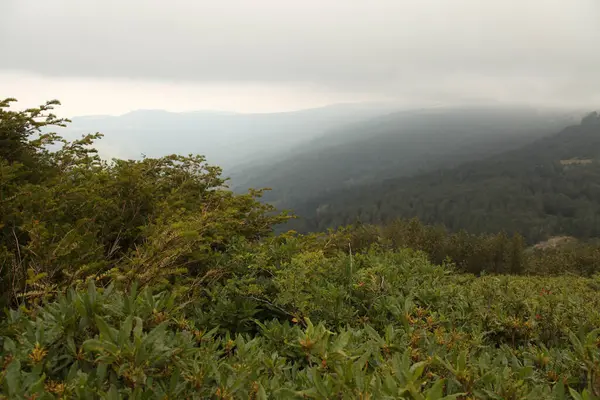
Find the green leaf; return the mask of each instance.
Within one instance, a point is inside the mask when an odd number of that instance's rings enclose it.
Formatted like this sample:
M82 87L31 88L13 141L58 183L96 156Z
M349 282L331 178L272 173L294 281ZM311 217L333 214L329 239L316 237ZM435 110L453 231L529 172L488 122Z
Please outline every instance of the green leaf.
M326 398L328 397L328 393L327 389L323 383L322 378L321 380L321 375L317 369L313 368L311 371L311 374L313 379L312 380L319 394L320 394Z
M565 387L562 381L559 380L553 387L552 390L553 398L557 400L565 400L566 396Z
M109 326L103 318L98 315L94 315L94 319L97 327L100 332L101 338L112 341L113 343L117 343L117 331Z
M5 337L3 346L6 353L11 354L17 354L17 349L16 345L13 340L8 337Z
M135 318L134 316L135 326L133 329L133 334L135 338L141 338L141 337L143 333L143 320L139 317L136 316Z
M575 400L585 400L583 396L581 395L576 391L572 388L569 388L569 392L573 398Z
M148 345L153 343L164 336L166 330L169 324L169 322L168 321L164 321L149 332L148 334L143 340L144 345Z
M412 381L414 382L418 380L421 376L424 370L428 363L424 361L413 364L410 368L410 372L411 374L410 376Z
M109 400L120 400L121 398L115 385L113 383L107 393L106 399Z
M94 306L96 302L97 296L97 289L96 291L95 283L93 279L89 279L88 282L88 291L87 289L88 298L90 302L90 306Z
M106 341L94 339L87 339L83 344L83 348L87 351L97 352L101 353L106 352L113 353L117 351L118 347L114 344Z
M7 392L10 398L17 398L20 391L21 380L20 379L20 373L21 365L18 360L14 360L5 368L4 383L7 388Z
M133 318L130 314L125 320L122 325L120 330L118 333L118 345L122 347L129 338L131 334L133 322Z
M77 354L77 350L72 334L68 334L70 335L66 338L67 349L68 348L72 356L74 356Z
M465 351L461 351L458 357L457 362L457 371L461 372L464 371L465 371L467 363L467 352Z
M426 400L439 400L443 397L443 393L445 381L444 379L438 379L434 384L427 392L426 395Z
M97 364L96 373L96 377L97 387L102 387L105 379L106 379L108 365L104 363L99 363Z
M177 384L179 380L180 374L180 372L179 368L174 368L176 369L172 372L169 384L169 393L170 395L174 395L176 394Z
M259 400L267 400L268 398L265 390L262 384L259 383L258 386L258 390L256 399Z
M332 345L331 351L334 352L341 352L347 345L349 341L350 337L350 332L344 332L338 336Z

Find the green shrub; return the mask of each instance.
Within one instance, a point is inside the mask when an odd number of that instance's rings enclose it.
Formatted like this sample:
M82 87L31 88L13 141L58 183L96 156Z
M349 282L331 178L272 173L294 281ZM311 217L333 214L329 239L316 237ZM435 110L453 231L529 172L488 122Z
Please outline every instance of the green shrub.
M289 232L273 237L272 226L289 218L258 201L260 190L238 196L226 190L219 168L208 166L201 156L170 156L158 159L100 161L91 145L101 135L90 135L72 143L41 131L51 125L67 123L49 114L55 102L22 113L9 110L10 100L0 101L0 300L6 315L0 322L0 398L55 399L90 398L341 399L596 399L600 398L600 286L596 247L584 244L545 252L525 251L521 236L492 235L478 236L423 225L417 221L399 221L386 227L356 226L320 234L302 235Z
M3 349L0 380L4 395L14 399L37 394L43 398L159 398L178 396L189 398L393 398L432 399L461 394L478 398L563 398L569 390L599 392L598 327L600 323L600 293L589 289L593 279L574 277L549 278L493 276L478 278L430 264L421 253L373 251L354 257L352 276L335 268L351 260L343 252L329 259L318 253L309 253L295 260L315 265L307 271L321 271L318 279L302 274L303 290L289 290L289 285L279 286L279 277L299 271L294 262L284 265L269 279L261 279L259 270L251 270L244 276L230 278L228 284L207 285L219 296L203 302L202 296L188 302L182 300L188 295L179 290L155 291L134 285L127 291L115 284L97 289L91 279L86 290L73 290L44 305L10 310L0 329ZM341 315L336 304L323 293L332 288L346 292ZM225 314L224 303L238 304L247 301L249 314L230 306L239 316Z

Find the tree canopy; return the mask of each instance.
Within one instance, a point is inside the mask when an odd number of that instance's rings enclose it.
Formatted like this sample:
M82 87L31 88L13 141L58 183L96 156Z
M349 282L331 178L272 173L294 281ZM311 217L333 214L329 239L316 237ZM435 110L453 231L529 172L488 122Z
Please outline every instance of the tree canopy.
M273 225L286 219L285 215L272 213L273 208L257 201L262 191L252 191L242 195L235 195L226 189L220 168L207 165L203 157L173 155L155 159L102 161L93 147L94 141L101 138L101 134L90 134L73 141L64 140L55 133L47 133L51 127L67 124L67 120L57 118L51 112L57 101L51 101L38 108L15 112L9 107L14 100L8 99L0 103L0 269L1 304L15 303L21 295L36 295L36 289L27 283L33 275L37 283L48 282L46 289L52 288L52 283L67 280L74 284L92 276L98 277L106 275L157 280L171 271L187 269L201 274L207 271L207 261L233 237L256 240L270 233ZM153 257L162 258L159 270L146 270L143 263Z
M391 179L381 183L366 184L361 186L324 195L298 205L295 209L304 220L291 225L302 231L313 231L357 222L382 224L399 217L408 218L416 217L428 224L442 224L454 231L464 229L472 233L494 233L503 230L509 233L521 233L531 244L556 236L566 235L586 239L600 236L600 118L593 113L583 119L581 124L568 127L558 134L541 139L519 149L497 155L480 161L468 162L456 167L443 169L406 178Z

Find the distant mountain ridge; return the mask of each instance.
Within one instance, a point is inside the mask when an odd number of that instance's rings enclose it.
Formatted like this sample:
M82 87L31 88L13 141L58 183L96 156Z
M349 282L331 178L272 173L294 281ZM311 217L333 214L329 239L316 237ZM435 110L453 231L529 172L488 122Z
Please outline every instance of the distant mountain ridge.
M163 110L137 110L118 116L91 116L75 117L67 128L62 129L60 133L69 138L74 138L82 134L99 131L106 136L96 145L104 157L139 158L143 155L155 157L173 153L186 154L191 153L205 155L209 163L227 168L272 157L296 145L326 132L331 129L386 113L396 109L396 105L376 103L348 103L290 112L248 114L217 111L209 111L171 112Z

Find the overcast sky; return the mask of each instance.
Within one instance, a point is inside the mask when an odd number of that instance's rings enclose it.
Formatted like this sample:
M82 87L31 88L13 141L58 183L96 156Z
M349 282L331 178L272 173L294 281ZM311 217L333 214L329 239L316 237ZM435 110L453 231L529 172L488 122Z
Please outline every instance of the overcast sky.
M600 107L600 0L182 0L0 0L0 97L17 97L27 104L58 97L69 114L114 114L141 108L163 108L172 110L213 109L250 112L289 110L345 101L394 99L411 104L479 98Z

